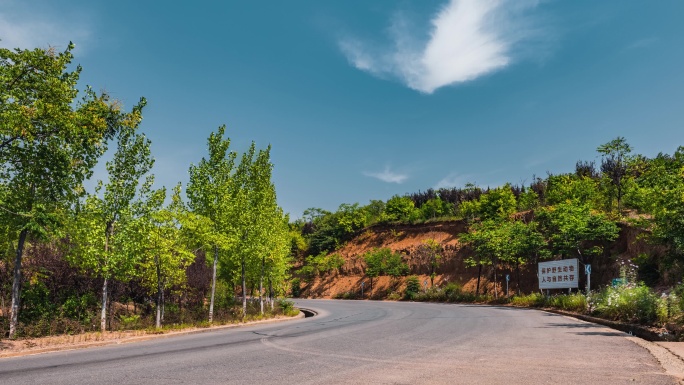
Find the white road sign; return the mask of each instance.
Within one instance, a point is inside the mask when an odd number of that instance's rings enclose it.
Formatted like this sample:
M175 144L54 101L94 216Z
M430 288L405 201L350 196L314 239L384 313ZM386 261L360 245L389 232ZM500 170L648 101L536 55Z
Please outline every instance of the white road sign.
M540 262L538 265L539 289L545 289L578 288L579 278L578 259L566 259L564 260L545 262Z

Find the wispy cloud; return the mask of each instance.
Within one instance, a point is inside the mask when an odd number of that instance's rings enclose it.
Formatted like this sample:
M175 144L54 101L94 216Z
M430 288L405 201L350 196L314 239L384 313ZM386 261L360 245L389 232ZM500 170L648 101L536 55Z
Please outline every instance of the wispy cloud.
M353 66L377 76L397 78L407 86L420 92L430 94L440 87L470 81L508 66L514 61L513 54L518 44L538 34L525 14L539 3L535 0L450 0L430 21L428 41L420 41L414 37L422 34L414 30L412 20L399 12L392 19L389 31L392 44L385 47L372 47L364 41L349 36L339 39L339 47Z
M470 179L473 175L466 175L455 173L451 173L443 178L439 181L437 183L433 188L436 189L447 188L451 188L455 187L462 186L469 182L474 182Z
M49 46L66 48L67 44L71 41L78 45L81 55L90 35L87 19L81 10L77 14L61 9L53 14L46 8L30 6L18 1L0 1L1 8L0 13L0 47L29 49L38 47L45 48Z
M634 41L627 46L627 49L636 49L645 48L651 46L655 44L659 41L659 39L654 37L650 37L648 38L644 38L638 39Z
M400 184L407 180L409 176L406 174L399 173L391 171L389 167L386 167L383 171L379 172L363 172L363 175L375 178L387 183L395 183Z

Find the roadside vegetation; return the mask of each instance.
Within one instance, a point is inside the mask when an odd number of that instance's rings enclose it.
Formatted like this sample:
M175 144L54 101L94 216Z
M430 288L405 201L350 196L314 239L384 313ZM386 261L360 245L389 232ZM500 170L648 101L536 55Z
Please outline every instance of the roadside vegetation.
M225 323L294 312L291 302L275 302L286 293L290 267L290 234L287 217L276 203L276 191L271 179L270 147L259 149L254 142L245 152L232 151L225 127L220 127L208 137L208 153L189 168L190 180L187 186L155 187L152 145L140 128L146 101L143 97L129 112L107 93L77 88L82 68L73 65L72 44L61 53L53 49L14 50L0 49L0 309L0 338L143 328L161 329L166 325ZM107 173L93 182L95 165L104 161ZM112 157L102 159L108 150Z

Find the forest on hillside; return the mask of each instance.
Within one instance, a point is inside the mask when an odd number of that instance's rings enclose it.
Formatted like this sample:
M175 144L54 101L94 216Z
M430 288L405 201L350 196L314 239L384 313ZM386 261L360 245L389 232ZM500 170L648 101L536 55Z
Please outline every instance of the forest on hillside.
M545 178L535 177L529 185L508 184L494 188L467 185L462 188L447 188L394 196L386 201L375 200L364 206L357 204L342 204L335 213L313 208L305 210L303 218L289 225L299 236L293 240L293 252L302 267L297 272L298 277L305 280L340 269L344 261L333 252L370 226L453 220L465 220L468 226L467 233L460 235L460 242L473 250L466 262L469 266L478 267L489 266L496 275L498 265L519 271L520 267L549 259L578 258L584 264L590 264L598 258L611 259L610 246L618 237L620 225L636 228L647 241L664 249L665 257L659 258L643 253L623 267L622 276L629 276L632 283L673 287L681 281L684 264L684 147L680 147L672 154L661 153L652 158L633 153L631 145L621 136L597 147L600 162L579 160L573 173L549 174ZM386 250L377 250L363 256L367 266L366 276L374 277L377 264L387 264L384 274L394 276L403 274L402 261L406 256L382 257Z
M128 112L105 92L77 88L82 67L73 65L72 43L66 49L0 50L0 272L0 337L15 337L127 328L162 327L163 323L185 324L232 320L281 310L273 304L275 297L284 295L289 272L290 241L287 217L276 203L276 191L271 179L270 146L259 150L254 142L244 154L233 151L223 126L209 136L207 155L188 167L190 178L183 195L183 185L154 188L153 159L150 142L140 128L146 103L144 98ZM90 191L83 187L93 176L93 169L109 149L112 156L106 163L107 175ZM260 299L248 305L248 295Z

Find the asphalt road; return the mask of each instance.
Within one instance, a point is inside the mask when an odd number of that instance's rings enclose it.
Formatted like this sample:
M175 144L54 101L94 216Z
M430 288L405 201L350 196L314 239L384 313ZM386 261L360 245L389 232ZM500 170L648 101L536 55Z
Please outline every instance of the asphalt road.
M0 360L0 384L378 384L676 384L675 378L665 375L658 363L645 349L624 338L623 333L566 317L533 310L471 305L354 301L297 300L298 306L318 310L319 316L271 324L229 329L121 345L45 354Z

